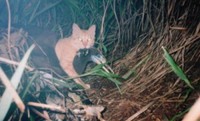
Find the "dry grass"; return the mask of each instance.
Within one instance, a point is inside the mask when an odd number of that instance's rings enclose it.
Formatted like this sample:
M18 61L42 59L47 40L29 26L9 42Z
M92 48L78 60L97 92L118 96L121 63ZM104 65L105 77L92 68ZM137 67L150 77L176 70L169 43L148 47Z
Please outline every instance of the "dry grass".
M126 67L126 71L131 69L145 57L150 56L148 60L136 69L134 75L125 81L121 87L123 93L121 96L117 90L113 91L107 90L105 94L101 97L103 104L108 106L108 111L105 115L109 121L119 119L122 121L126 119L135 113L150 102L154 102L153 108L151 111L155 111L158 107L162 107L167 103L174 105L184 104L185 100L185 94L189 89L172 71L169 66L165 61L163 57L163 52L160 46L165 46L169 51L170 53L189 77L195 87L198 88L197 85L200 79L197 75L198 75L199 69L194 64L199 62L200 52L199 46L200 42L200 36L195 34L188 33L178 30L169 30L169 33L175 34L180 33L175 36L179 36L177 40L171 37L174 35L165 34L158 38L153 41L149 41L148 45L143 48L144 44L139 44L128 54L122 59L121 59L114 64L115 68L119 73L123 70L124 66ZM143 115L138 119L134 120L138 120L147 116L146 120L153 115L153 112L148 112ZM170 110L167 107L164 111ZM161 121L163 117L159 117ZM164 115L165 111L161 113ZM172 115L177 115L175 114L169 114ZM172 113L177 113L176 111ZM150 120L155 120L154 118Z

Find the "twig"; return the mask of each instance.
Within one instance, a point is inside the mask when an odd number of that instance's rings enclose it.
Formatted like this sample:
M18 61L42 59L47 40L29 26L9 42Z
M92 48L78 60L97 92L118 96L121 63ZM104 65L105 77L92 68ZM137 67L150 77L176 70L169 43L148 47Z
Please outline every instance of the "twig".
M53 111L59 111L63 113L67 112L66 111L65 109L60 106L53 105L49 105L40 103L33 102L29 102L28 105L30 106L39 107L45 109L49 109Z
M7 7L8 11L8 23L7 36L7 44L9 56L11 59L12 60L13 60L11 50L11 44L10 40L11 42L10 38L11 24L11 16L10 7L9 0L6 0Z
M0 56L0 61L10 64L19 66L19 63L15 61L11 60L1 57ZM25 68L29 70L29 71L33 71L34 69L31 67L27 65L25 65Z
M0 77L3 83L9 91L10 92L10 96L12 96L16 104L22 113L23 111L24 113L25 107L25 106L18 94L15 90L7 77L1 68L0 69Z
M50 121L50 119L49 115L45 112L42 113L37 110L33 108L31 110L38 115L43 118L47 120L48 121Z
M105 2L104 0L103 1L104 5L103 3L104 7L104 11L101 24L100 35L100 39L103 44L104 36L104 27L105 19L108 7L109 3L109 2L108 0L106 7L105 4L104 6Z
M149 104L144 107L139 111L134 114L125 121L131 121L145 111L155 102L150 102Z

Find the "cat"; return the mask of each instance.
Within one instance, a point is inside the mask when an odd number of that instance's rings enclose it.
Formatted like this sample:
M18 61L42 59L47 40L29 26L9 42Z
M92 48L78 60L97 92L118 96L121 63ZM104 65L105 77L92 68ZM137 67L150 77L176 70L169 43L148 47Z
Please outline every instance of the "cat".
M95 35L96 27L97 26L93 25L87 30L80 29L78 25L74 23L72 27L72 35L67 38L64 38L58 41L55 47L55 51L60 64L60 65L65 72L66 73L71 77L77 77L78 75L78 74L75 70L73 66L73 61L77 53L80 49L89 48L93 47L95 42ZM79 78L74 78L74 81L78 84L82 86L83 88L88 89L90 88L90 85L86 84Z

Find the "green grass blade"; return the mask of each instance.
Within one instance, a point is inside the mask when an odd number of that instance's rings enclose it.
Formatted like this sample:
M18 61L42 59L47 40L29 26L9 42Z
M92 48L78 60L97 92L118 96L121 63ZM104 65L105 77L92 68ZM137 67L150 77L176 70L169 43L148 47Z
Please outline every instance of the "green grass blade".
M176 75L187 84L190 88L194 89L195 88L191 85L189 80L186 76L182 70L176 63L174 60L163 46L162 47L162 48L164 52L164 57L168 64L169 64Z
M32 50L33 50L35 46L33 44L28 50L23 58L20 63L17 69L16 70L16 71L13 75L11 79L11 83L13 86L15 90L18 86L20 82L25 66L28 59ZM3 94L2 98L0 102L0 111L1 109L0 116L0 121L4 121L3 120L5 117L11 105L12 101L12 95L10 95L10 91L6 88L6 89Z
M31 86L32 82L37 78L38 73L36 73L38 72L34 73L34 75L33 75L28 83L28 84L25 89L22 95L23 100L24 99L28 91Z
M182 117L188 112L190 108L189 108L184 111L179 113L172 117L169 121L177 121L178 117L180 119Z

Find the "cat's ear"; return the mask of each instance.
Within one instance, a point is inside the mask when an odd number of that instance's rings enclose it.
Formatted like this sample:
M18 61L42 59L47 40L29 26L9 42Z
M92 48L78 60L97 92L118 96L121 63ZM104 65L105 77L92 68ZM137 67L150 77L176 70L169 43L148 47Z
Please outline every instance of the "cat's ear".
M74 35L78 34L81 30L79 26L77 24L73 23L72 31L72 35Z
M95 38L96 25L92 25L88 30L88 32L90 36Z

